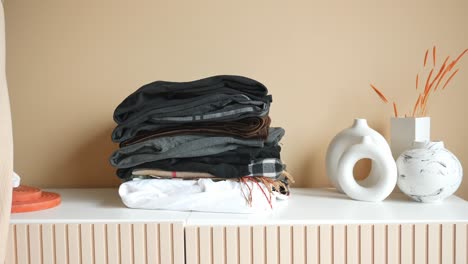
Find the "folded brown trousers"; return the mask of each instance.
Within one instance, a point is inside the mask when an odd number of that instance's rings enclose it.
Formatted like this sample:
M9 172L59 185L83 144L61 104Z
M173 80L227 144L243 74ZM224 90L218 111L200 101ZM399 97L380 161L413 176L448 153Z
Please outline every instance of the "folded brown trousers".
M155 178L168 179L194 179L211 178L215 178L217 177L209 173L202 172L198 172L176 171L169 171L157 169L136 169L132 171L132 175L135 176L147 176Z
M164 136L168 136L188 134L221 135L226 135L249 139L256 138L265 139L268 137L268 133L271 120L267 115L263 117L250 117L234 121L222 122L209 122L191 123L175 126L163 128L148 132L141 133L126 141L122 142L121 146L125 146L141 142L150 139Z

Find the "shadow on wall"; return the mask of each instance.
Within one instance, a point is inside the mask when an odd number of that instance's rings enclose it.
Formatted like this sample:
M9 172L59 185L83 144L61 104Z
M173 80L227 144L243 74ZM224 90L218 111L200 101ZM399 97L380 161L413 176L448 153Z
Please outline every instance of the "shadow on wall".
M115 169L109 163L108 159L112 152L117 149L117 145L112 142L110 138L111 133L115 125L110 124L102 127L93 136L89 137L87 141L80 141L78 146L71 148L72 152L67 153L55 169L61 172L65 171L70 172L66 175L62 175L55 182L54 186L47 187L67 187L72 186L77 188L92 187L111 187L118 186L120 181L115 174Z

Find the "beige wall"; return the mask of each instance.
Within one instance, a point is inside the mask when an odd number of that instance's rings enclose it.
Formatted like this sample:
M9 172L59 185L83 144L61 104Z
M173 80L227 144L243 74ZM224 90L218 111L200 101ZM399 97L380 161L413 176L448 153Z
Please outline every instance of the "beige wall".
M374 82L391 97L395 98L405 110L410 109L415 97L414 82L416 71L420 68L424 50L434 44L438 44L440 53L455 55L468 46L468 1L215 1L43 0L9 0L5 2L7 30L7 67L14 122L15 150L15 168L26 184L48 187L69 187L114 186L119 183L107 161L109 155L117 146L111 143L110 134L113 127L112 112L119 102L138 87L153 80L186 81L217 74L236 74L249 76L266 84L274 98L271 114L274 126L283 126L288 132L284 140L284 160L297 180L296 186L327 186L324 158L328 143L337 132L350 125L354 117L368 118L370 124L388 138L391 109L381 104L367 84ZM433 138L444 140L449 148L468 166L467 115L466 101L468 94L468 56L459 74L448 90L433 99L429 113L433 124ZM458 193L468 199L468 182L466 178Z

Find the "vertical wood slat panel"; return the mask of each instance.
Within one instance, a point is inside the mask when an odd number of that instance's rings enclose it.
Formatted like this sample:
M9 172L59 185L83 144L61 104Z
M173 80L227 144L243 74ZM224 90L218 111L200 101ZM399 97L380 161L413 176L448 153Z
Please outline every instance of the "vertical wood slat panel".
M120 260L122 264L131 264L133 260L133 244L132 225L130 224L119 224L120 228L120 254L121 260Z
M398 224L391 224L387 226L387 258L388 264L396 264L400 263L400 225Z
M279 257L278 259L279 252L278 245L279 243L278 238L279 236L278 231L278 227L276 226L270 225L266 227L266 263L278 264L279 262Z
M68 224L67 228L68 230L68 251L69 263L74 264L80 264L81 262L81 256L80 251L81 245L80 232L80 228L79 224Z
M134 224L133 225L133 263L143 264L146 263L146 239L145 228L145 224L140 223L136 223Z
M265 227L263 226L253 226L252 233L252 247L253 259L252 259L254 264L261 264L265 263L266 259L265 258Z
M306 254L307 264L318 264L319 262L319 253L320 255L319 248L318 226L313 226L311 225L306 227L306 248L307 252Z
M373 263L386 263L386 257L387 259L386 252L387 247L386 243L387 239L386 234L386 225L382 224L376 224L378 225L374 225L374 235L373 242L374 254Z
M320 264L327 264L332 263L333 254L332 235L332 226L327 224L323 225L319 225L319 246Z
M357 225L348 225L347 228L347 232L346 236L347 236L346 242L347 254L346 252L347 263L350 264L359 264L360 262L359 258L360 252L360 241L359 236L360 238L359 226Z
M455 258L454 253L455 248L454 241L454 225L452 224L441 224L442 228L441 249L441 255L442 263L454 263Z
M173 225L172 223L173 248L172 246L173 254L173 263L176 264L184 264L185 262L185 246L184 229L184 225L181 223L174 223Z
M16 244L17 252L20 248L20 252L18 252L17 257L17 263L20 264L28 264L29 262L29 255L30 257L29 250L29 245L28 241L29 233L28 225L26 224L19 224L21 225L16 225Z
M66 224L56 224L54 225L55 231L55 255L56 263L58 264L63 263L67 263L68 261L68 229Z
M306 253L305 249L306 245L305 236L305 226L301 225L294 225L293 228L293 237L292 241L293 245L293 263L296 264L304 264L306 260Z
M198 234L199 244L198 249L199 247L199 253L200 263L207 264L213 263L211 261L212 240L211 242L211 227L209 226L202 226L198 228L199 233Z
M107 246L106 229L106 225L104 224L94 224L93 232L94 242L94 263L98 264L99 263L107 263Z
M251 230L250 226L240 226L239 229L239 257L240 263L250 263L253 261L251 260L252 254L252 245Z
M41 230L41 226L38 224L30 224L29 227L29 247L30 263L33 264L38 264L42 263L42 245Z
M441 257L441 243L440 245L441 237L441 225L439 224L429 224L428 227L428 249L427 247L428 253L428 264L433 264L440 263Z
M372 230L373 226L369 224L364 224L360 226L360 259L362 264L371 264L373 260L373 232Z
M147 259L148 263L155 264L159 264L160 262L159 255L160 250L159 225L154 223L149 223L146 225L147 237L146 245Z
M82 262L80 263L87 264L92 264L94 261L94 245L93 228L92 224L81 224L80 226L81 246L81 256Z
M292 259L292 252L291 243L292 245L291 236L291 227L286 225L281 225L279 228L279 251L280 249L279 255L280 253L279 258L280 264L290 264Z
M427 243L428 239L427 234L427 225L425 224L416 224L414 227L414 263L427 263Z
M160 232L159 236L160 234L159 254L161 263L172 263L172 245L173 241L172 236L172 224L170 223L160 223L159 225L160 229L159 232Z
M226 252L225 251L225 246L224 227L222 226L217 226L213 227L213 238L212 242L213 246L213 263L216 264L225 264L225 256Z
M114 264L119 264L120 262L120 238L119 225L117 224L109 224L106 226L107 236L107 250L108 262Z
M337 264L345 264L346 262L346 227L343 225L334 225L333 228L333 262Z
M414 250L413 245L413 225L411 224L402 224L400 233L401 233L400 243L402 244L400 245L401 251L401 257L400 262L403 264L409 264L413 263L413 254Z
M5 264L16 264L16 230L15 225L10 225L9 227L8 244L6 254Z
M18 252L17 256L17 260L18 264L28 264L30 255L29 253L29 249L28 236L29 236L28 229L28 225L26 224L18 224L20 225L16 225L16 244L17 250L20 249L22 253Z
M198 264L199 262L199 243L198 232L198 228L194 226L188 226L185 228L186 244L186 252L187 264Z
M468 240L467 224L463 223L461 224L456 224L455 227L455 263L458 264L464 264L468 263L468 247L467 238Z
M54 224L44 224L41 226L42 238L42 251L43 263L47 264L51 264L55 263L55 247L54 228Z
M235 226L227 226L226 229L226 256L227 264L235 264L239 263L239 257L238 236L238 228Z

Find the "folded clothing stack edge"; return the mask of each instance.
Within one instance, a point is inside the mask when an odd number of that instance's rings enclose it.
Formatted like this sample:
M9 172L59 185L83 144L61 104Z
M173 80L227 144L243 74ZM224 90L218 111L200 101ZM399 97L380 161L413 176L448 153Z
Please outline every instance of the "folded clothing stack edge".
M281 159L279 142L286 132L281 128L270 128L269 106L272 100L265 86L257 81L239 76L224 75L211 77L197 81L180 83L160 81L154 82L144 86L126 98L115 110L114 117L117 125L112 134L112 140L120 144L120 148L113 153L110 158L111 165L117 168L117 175L124 181L119 188L119 193L125 205L131 208L240 213L251 213L274 209L277 197L283 199L289 195L288 186L290 178Z

